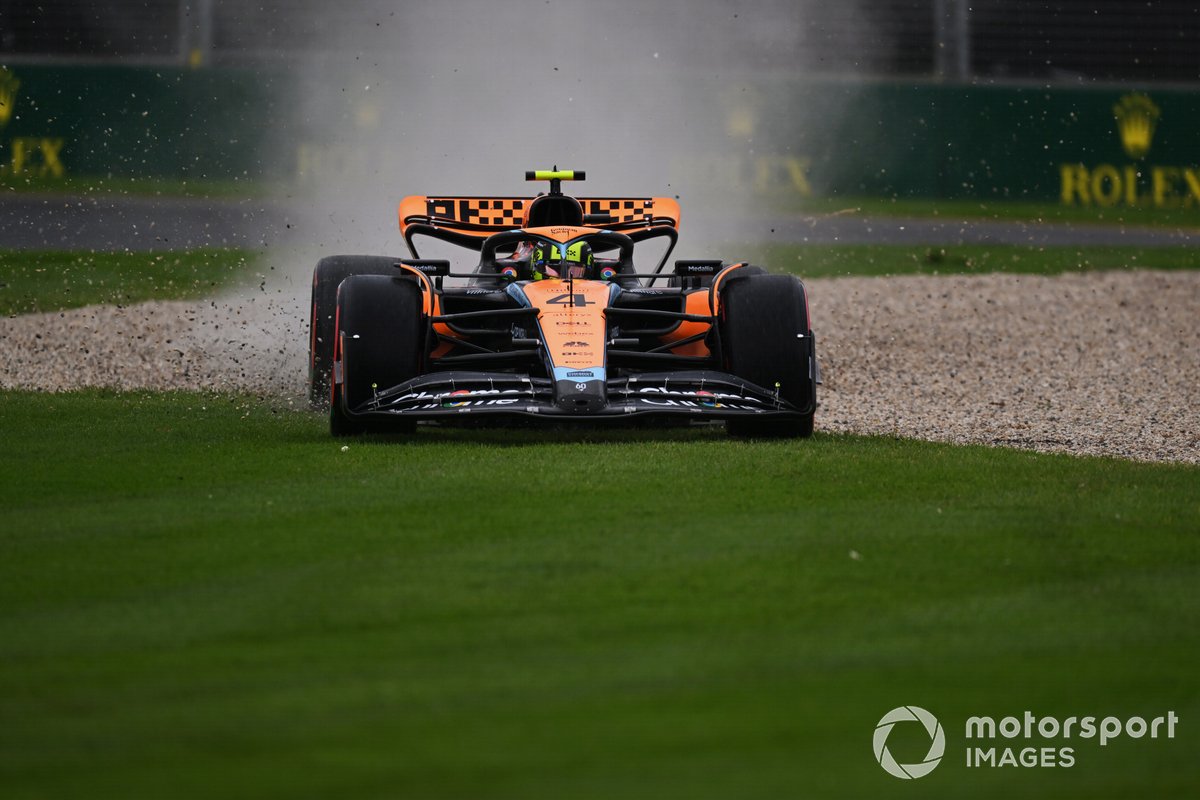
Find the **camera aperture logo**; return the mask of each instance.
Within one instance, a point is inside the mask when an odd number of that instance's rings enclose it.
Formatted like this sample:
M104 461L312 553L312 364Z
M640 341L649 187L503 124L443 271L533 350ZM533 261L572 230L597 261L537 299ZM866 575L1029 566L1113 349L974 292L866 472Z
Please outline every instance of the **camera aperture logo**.
M930 773L940 762L945 752L945 737L943 729L935 716L925 709L915 706L906 706L893 709L882 717L876 727L873 739L874 754L881 767L890 774L900 779L913 779L922 777ZM901 764L896 761L887 747L887 740L895 725L902 722L916 722L923 725L931 740L930 748L921 763Z

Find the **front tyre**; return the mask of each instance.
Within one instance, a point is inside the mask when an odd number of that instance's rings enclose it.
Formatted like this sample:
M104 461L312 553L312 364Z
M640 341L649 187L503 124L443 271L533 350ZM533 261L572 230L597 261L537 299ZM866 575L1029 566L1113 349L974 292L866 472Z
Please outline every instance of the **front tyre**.
M722 349L728 372L768 390L777 389L781 398L802 411L801 415L788 418L760 419L749 417L728 420L727 429L731 435L746 437L807 437L812 435L816 398L814 377L816 366L805 289L799 279L789 275L756 275L731 281L722 293L721 330Z
M331 395L331 380L334 351L335 321L338 285L348 277L355 275L394 275L396 259L384 256L339 255L322 258L314 268L312 288L310 321L309 396L310 405L319 411L328 408Z
M342 282L337 295L336 329L336 360L340 367L340 379L333 385L330 424L332 436L358 435L373 429L406 432L415 431L415 420L401 420L388 424L355 416L349 413L370 400L378 393L420 375L424 327L421 291L413 281L404 278L374 275L361 275L348 277Z

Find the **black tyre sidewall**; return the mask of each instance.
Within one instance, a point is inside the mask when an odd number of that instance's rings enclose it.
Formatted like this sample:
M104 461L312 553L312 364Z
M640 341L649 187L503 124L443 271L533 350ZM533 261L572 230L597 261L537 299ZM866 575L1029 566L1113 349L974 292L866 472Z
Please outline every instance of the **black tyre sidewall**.
M341 400L331 413L344 419L346 410L352 410L373 397L376 391L382 391L419 375L422 367L424 325L421 292L415 283L404 278L374 275L357 275L344 279L338 292L337 311L342 380L335 392Z
M805 291L802 283L791 275L754 275L732 281L721 293L721 340L726 369L732 374L768 390L773 390L778 382L781 397L799 408L808 407L813 400L813 384L809 369L807 344L796 334L810 334ZM745 419L732 420L727 424L731 434L752 436L806 436L812 433L812 413L790 421Z
M392 275L396 273L394 265L398 259L385 256L342 255L326 257L320 260L314 269L310 311L309 352L309 401L313 408L326 409L330 402L338 285L348 277L356 275Z

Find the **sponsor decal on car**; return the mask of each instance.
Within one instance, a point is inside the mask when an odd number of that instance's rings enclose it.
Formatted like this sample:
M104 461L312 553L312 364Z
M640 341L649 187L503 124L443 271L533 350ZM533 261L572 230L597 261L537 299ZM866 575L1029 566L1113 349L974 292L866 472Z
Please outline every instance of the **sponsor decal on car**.
M762 402L756 398L727 393L698 390L693 391L669 389L664 387L644 387L637 390L642 403L659 407L681 407L723 409L760 412L764 410Z
M383 404L388 411L401 413L439 409L464 410L484 406L507 406L516 404L522 401L523 390L511 389L500 390L494 389L485 389L473 390L461 389L450 392L432 392L424 391L410 392Z
M468 401L466 398L470 396L471 392L467 390L459 390L450 393L443 402L443 407L450 408L465 406ZM461 398L456 401L450 398Z
M727 402L714 405L696 400L665 398L649 398L643 397L638 399L639 403L646 406L669 408L691 408L697 410L717 408L723 410L743 411L757 413L762 413L766 410L761 407L748 404Z
M638 389L638 393L644 395L664 396L675 398L696 400L707 405L720 405L721 401L734 401L762 405L757 398L742 395L704 390L683 390L669 389L665 387L643 387Z
M556 366L553 371L553 380L574 382L583 381L587 382L596 381L604 381L606 377L606 372L604 368L593 363L582 363L575 366Z

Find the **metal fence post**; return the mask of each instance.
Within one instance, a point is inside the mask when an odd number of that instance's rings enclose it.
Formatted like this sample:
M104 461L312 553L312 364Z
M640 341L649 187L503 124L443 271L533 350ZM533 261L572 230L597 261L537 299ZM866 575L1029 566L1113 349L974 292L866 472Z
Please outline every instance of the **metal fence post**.
M179 0L180 37L179 42L179 62L194 68L208 65L212 57L214 0Z

